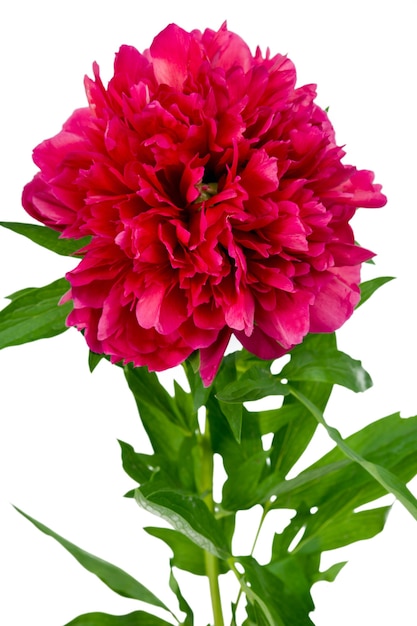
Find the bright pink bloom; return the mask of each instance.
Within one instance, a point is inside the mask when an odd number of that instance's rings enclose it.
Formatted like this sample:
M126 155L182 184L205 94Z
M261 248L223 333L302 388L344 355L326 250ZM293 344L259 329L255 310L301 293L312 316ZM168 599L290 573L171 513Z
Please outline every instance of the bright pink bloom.
M315 86L295 88L296 71L286 56L263 57L258 48L254 57L243 40L223 26L219 31L187 32L172 24L157 36L145 53L124 45L116 56L113 76L106 90L94 65L94 80L85 78L89 106L74 112L58 135L38 145L33 154L40 171L24 190L23 201L27 213L70 238L93 236L79 265L68 276L74 308L67 323L83 330L91 350L109 355L112 360L162 370L180 363L196 350L200 351L202 377L206 385L212 381L232 333L246 348L262 358L275 358L300 343L308 332L332 332L345 322L358 302L360 265L373 254L355 245L349 222L358 207L381 207L386 201L371 173L341 163L344 152L338 147L327 114L314 103Z

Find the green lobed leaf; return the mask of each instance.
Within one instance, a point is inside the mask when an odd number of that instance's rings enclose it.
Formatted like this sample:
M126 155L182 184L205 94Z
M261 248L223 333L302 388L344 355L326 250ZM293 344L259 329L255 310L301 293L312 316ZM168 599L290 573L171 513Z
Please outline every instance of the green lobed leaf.
M187 536L175 530L169 528L151 527L145 527L144 530L153 536L162 540L169 546L173 553L171 561L172 566L173 566L196 575L203 576L207 575L203 549L190 540ZM219 574L227 573L230 569L226 562L221 559L218 559Z
M36 526L40 531L54 539L64 547L85 569L94 574L111 589L122 596L144 602L164 609L170 611L161 600L160 600L150 591L130 575L118 567L87 552L65 539L41 523L19 509L15 507L18 512Z
M212 395L208 403L207 412L210 424L210 430L213 453L218 453L222 457L224 468L228 476L223 486L223 500L221 505L223 514L227 511L227 515L241 507L246 509L252 505L254 497L257 492L257 484L266 470L269 453L264 451L258 420L258 414L250 412L243 406L242 411L242 422L241 439L239 444L231 431L230 426L220 407L223 405Z
M310 592L312 584L311 572L315 572L319 569L320 555L292 555L278 562L273 561L265 566L266 570L274 575L283 586L283 595L290 597L297 606L299 613L299 619L307 619L309 614L314 608L314 604Z
M291 396L286 396L283 405L280 410L288 422L283 424L275 433L273 440L270 458L272 475L276 474L278 478L286 475L305 451L317 428L317 423L301 403L297 401ZM326 406L331 393L332 385L323 383L305 381L291 383L293 387L300 389L311 398L314 399L315 404L323 410ZM260 425L262 429L262 416L260 416Z
M343 386L355 392L359 392L364 391L372 385L372 381L369 375L363 368L360 361L355 360L346 354L335 349L327 350L323 350L319 352L306 349L301 343L301 346L294 348L290 362L283 368L281 375L291 381L306 381L336 384Z
M163 489L152 491L152 482L135 490L135 498L139 506L155 514L169 522L175 529L183 534L198 546L222 559L227 559L230 555L226 540L218 523L204 502L198 497L191 495L186 495L178 491Z
M160 539L169 546L173 553L173 557L171 560L172 565L178 568L196 575L205 576L206 572L204 556L203 550L185 535L173 529L156 527L145 527L144 530L151 535Z
M337 576L347 563L345 560L344 562L340 562L335 564L331 566L326 570L322 572L318 572L314 582L324 581L329 582L333 582Z
M311 611L314 606L311 599L308 585L304 586L301 593L298 589L295 594L290 587L285 587L282 581L265 567L260 565L254 558L250 557L239 557L238 561L244 568L245 572L240 580L242 588L253 607L247 614L257 618L256 623L265 624L269 626L314 626L308 615L306 605Z
M199 355L197 351L183 362L183 367L190 386L195 411L205 404L211 392L211 387L204 387L199 372Z
M242 349L226 356L222 361L220 368L213 385L218 404L224 416L236 441L240 443L242 432L242 399L235 400L235 397L242 396L247 393L255 399L266 396L262 391L262 385L270 386L272 378L275 396L279 381L273 381L270 371L272 361L266 361ZM262 371L260 376L258 370Z
M267 396L286 395L288 392L286 385L281 383L278 377L270 373L269 369L262 367L252 367L246 372L236 381L231 383L216 393L217 400L227 403L240 403L250 401L258 400Z
M335 565L326 572L319 572L320 553L344 546L350 543L372 537L383 530L389 507L383 507L357 511L358 507L371 502L387 492L382 485L374 480L373 476L337 447L292 480L279 480L278 476L266 479L263 486L276 477L275 490L276 500L268 505L273 508L287 508L296 510L297 514L280 534L275 535L271 560L268 569L281 579L284 585L290 585L294 593L298 584L307 587L320 580L333 580L344 564ZM379 465L382 461L391 475L394 470L397 478L405 482L415 475L417 468L417 417L405 419L392 415L371 424L347 439L347 443L361 454L366 454L367 460ZM301 529L303 533L296 546L291 545Z
M182 626L194 626L194 618L192 609L188 603L185 599L181 591L179 584L174 575L173 571L171 566L169 585L171 589L177 597L179 605L181 611L186 614L186 619L182 622Z
M154 455L148 455L136 452L133 447L129 444L119 440L119 444L121 448L122 456L122 462L123 468L128 475L140 485L141 484L150 480L155 472L158 471L158 462Z
M99 612L90 613L82 615L69 622L64 626L172 626L172 622L168 622L158 617L143 611L137 611L124 615L112 615Z
M242 432L242 421L243 417L242 412L242 404L234 403L229 403L219 400L219 405L223 414L226 418L232 433L236 441L240 444Z
M72 303L68 302L62 305L58 304L64 294L68 291L69 285L65 279L61 278L46 286L39 288L26 288L7 297L13 301L0 312L0 349L58 335L67 330L66 319L72 307Z
M357 463L371 475L388 493L392 493L404 506L412 515L417 520L417 500L414 496L400 479L387 469L379 464L368 461L348 445L337 430L327 424L322 413L311 401L296 390L292 388L291 393L300 400L317 420L326 430L329 435L346 457Z
M319 511L313 517L318 522L322 514L321 510L327 506L333 515L349 506L351 511L386 494L386 490L359 463L348 458L337 446L293 479L282 481L281 477L269 476L261 486L264 498L277 497L271 507L299 510L303 502L307 509L317 506ZM397 413L372 423L346 439L347 444L376 464L382 464L406 483L417 473L417 456L415 452L417 445L417 417L402 419ZM324 511L325 516L329 513Z
M257 501L256 497L258 485L267 466L266 463L269 456L268 451L261 451L246 460L229 472L227 481L224 483L222 495L222 507L228 511L237 511L251 508Z
M307 525L305 533L300 541L293 551L308 554L327 551L348 545L354 542L371 538L383 530L387 517L391 507L387 506L358 512L342 510L337 515L329 515L323 516L321 525L315 524Z
M273 426L274 435L270 458L272 475L276 474L279 480L288 473L306 449L318 426L316 421L306 408L291 395L286 395L283 404L275 416L276 424L271 424L271 415L260 413L259 418L260 431L264 434L266 428ZM291 360L297 358L297 354L304 353L319 355L323 353L338 351L335 333L329 334L311 334L306 337L295 353L291 353ZM289 384L298 389L313 401L323 412L326 406L330 396L333 384L307 380L297 381L289 380Z
M191 393L186 392L178 382L174 379L174 397L177 410L181 415L190 432L196 431L198 427L197 412L194 406L193 397Z
M230 510L249 507L259 503L264 505L267 499L268 485L282 483L285 476L305 450L317 427L317 422L300 402L292 396L286 395L280 408L264 411L246 411L244 420L245 430L245 446L241 450L233 445L219 426L220 433L217 437L216 427L220 418L216 414L211 421L216 423L215 430L216 451L222 455L228 478L224 486L222 506ZM289 382L314 399L315 403L324 410L332 388L332 384L307 381ZM326 335L313 335L306 338L300 350L317 354L322 352L337 351L334 333ZM274 433L271 447L266 454L263 448L262 436L268 433ZM262 455L263 461L262 466L259 461ZM248 432L248 425L252 426ZM218 404L223 409L222 403Z
M363 304L372 296L375 291L385 284L389 282L395 278L393 277L378 277L364 282L360 284L360 289L361 297L356 307L356 309L360 307Z
M129 387L134 396L142 422L151 442L153 449L164 458L170 461L179 462L179 452L185 437L191 435L185 416L181 415L175 401L160 383L156 375L147 371L146 367L136 368L127 365L124 369Z
M91 241L91 237L86 237L75 240L73 239L62 238L60 233L48 227L32 224L13 222L0 222L0 225L18 234L25 236L37 244L63 256L77 256L78 251L85 247Z

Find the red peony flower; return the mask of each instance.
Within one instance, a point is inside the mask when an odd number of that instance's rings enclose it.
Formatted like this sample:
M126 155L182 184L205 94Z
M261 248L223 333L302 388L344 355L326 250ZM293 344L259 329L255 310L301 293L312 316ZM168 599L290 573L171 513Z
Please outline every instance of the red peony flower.
M370 173L342 163L343 150L336 145L334 132L326 113L314 103L315 86L295 88L296 71L286 56L263 57L258 48L254 57L242 39L226 29L187 32L171 24L155 38L150 48L142 54L132 47L122 46L115 59L114 74L106 90L94 64L94 80L85 79L89 107L74 112L58 135L40 144L34 151L34 160L41 170L23 192L23 205L30 215L69 238L92 237L77 268L67 274L74 307L66 322L82 330L92 351L109 355L112 360L162 370L180 363L196 350L200 351L201 375L206 385L212 382L229 339L233 333L245 348L264 359L278 357L302 341L307 332L332 332L346 322L359 298L360 265L373 254L355 245L349 221L358 207L381 207L387 201Z

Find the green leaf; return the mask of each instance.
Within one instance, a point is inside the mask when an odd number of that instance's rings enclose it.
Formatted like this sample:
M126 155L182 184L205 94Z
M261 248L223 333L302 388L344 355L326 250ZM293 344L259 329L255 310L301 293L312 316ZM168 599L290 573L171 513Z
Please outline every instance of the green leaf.
M267 467L266 462L269 455L268 451L261 451L251 457L229 472L228 478L223 487L222 500L222 507L228 511L236 511L250 508L257 503L257 488L262 475Z
M265 496L268 492L268 485L282 483L283 479L302 455L307 447L317 428L317 422L303 405L291 395L286 395L280 408L267 411L251 412L252 420L257 420L260 436L269 433L274 434L269 453L269 468L260 476L261 481L253 502L262 504L266 502ZM323 410L326 406L332 389L332 384L305 380L301 381L288 380L290 384L301 391ZM322 335L308 335L298 349L298 353L306 352L317 356L321 353L337 352L336 338L334 334L326 334ZM297 351L290 359L297 358Z
M314 609L314 605L310 591L312 584L310 572L319 567L320 557L317 555L310 556L289 554L289 556L281 560L273 560L266 567L268 572L272 573L281 581L284 586L285 593L291 595L297 603L298 606L306 616Z
M103 354L99 354L95 353L90 350L89 352L88 361L89 369L91 373L93 372L101 360L106 358Z
M168 460L178 462L180 449L186 436L191 435L186 419L178 409L175 401L161 384L155 373L149 373L146 367L136 368L127 365L124 369L129 387L133 394L138 408L141 419L155 452Z
M185 423L190 432L195 432L198 428L197 411L194 406L193 397L191 393L186 392L178 382L174 380L175 403L176 409L182 417L182 423Z
M296 390L292 388L291 393L304 404L316 419L318 423L324 427L332 440L334 441L345 456L357 463L371 475L388 493L392 493L404 506L417 521L417 500L402 481L385 467L367 460L349 446L336 429L327 424L321 411L304 396Z
M316 421L306 408L291 395L286 395L283 404L275 416L276 423L271 424L271 419L275 417L268 412L259 414L259 424L262 434L272 425L274 434L270 459L271 463L271 474L277 473L278 477L285 476L298 460L306 449L318 426ZM318 407L324 411L330 396L333 384L307 380L295 381L289 379L289 384L298 389ZM337 346L335 334L309 334L297 349L295 354L291 353L291 359L298 359L297 354L305 352L316 355L329 352L337 352Z
M7 297L13 301L0 312L0 349L10 346L22 344L44 338L54 337L68 329L65 323L67 317L72 307L72 303L68 302L62 305L58 304L63 295L68 291L69 285L66 279L62 278L46 286L39 288L26 288Z
M297 585L307 587L320 580L333 580L343 565L336 565L327 572L319 572L320 553L344 546L350 543L372 537L383 529L389 507L359 510L362 505L370 503L387 492L382 485L356 461L349 458L337 447L293 479L284 481L277 476L268 477L260 487L266 488L275 479L275 487L268 494L274 493L276 500L268 505L273 508L284 508L296 510L296 514L284 530L274 538L271 562L267 567L296 593ZM371 424L347 439L347 444L374 464L384 463L386 469L395 473L397 479L407 482L417 472L417 417L403 419L396 415L392 415ZM301 531L302 535L294 548L293 541Z
M170 579L170 587L178 599L180 610L186 614L186 619L182 622L182 626L193 626L194 622L194 619L192 610L188 603L185 599L181 591L178 583L175 577L171 566Z
M346 354L335 349L316 351L305 349L302 344L293 350L291 360L282 370L281 376L291 381L307 381L334 384L338 384L356 392L364 391L372 385L372 381L369 375L363 368L360 361L355 360Z
M356 309L360 307L363 304L372 296L375 291L385 284L389 282L395 278L393 277L378 277L360 284L360 289L361 297L356 307Z
M276 498L272 508L286 508L300 511L303 503L307 511L312 507L318 507L318 512L312 517L319 521L322 507L327 507L324 517L328 515L330 508L333 515L349 506L351 511L386 494L386 490L357 462L348 458L337 446L295 478L283 481L275 476L268 477L263 485L267 498L274 494ZM411 479L417 471L417 456L415 452L417 445L417 417L402 419L397 413L372 423L345 441L358 452L378 464L382 463L405 482Z
M199 372L199 367L200 363L198 350L187 359L183 363L183 367L190 386L192 398L193 398L194 408L196 410L205 404L211 392L211 387L204 387Z
M158 462L153 455L148 455L136 452L131 445L119 440L119 444L121 448L123 468L128 475L139 484L149 481L155 472L159 471Z
M175 389L176 393L174 399L163 387L154 373L149 373L146 367L138 368L127 366L124 370L130 388L133 393L139 412L142 423L148 435L155 453L152 463L157 472L151 477L154 483L153 490L168 488L176 488L189 492L196 492L193 450L196 446L197 416L189 395L181 389L178 384Z
M241 439L242 429L242 421L243 417L242 412L242 404L234 403L229 403L219 400L219 405L223 414L226 418L232 433L236 441L240 443Z
M172 565L190 573L201 576L205 576L206 572L204 556L203 550L185 535L177 531L168 528L152 527L147 527L143 529L151 535L160 539L166 543L171 549L173 553L173 557L171 560Z
M227 559L230 555L227 544L220 527L204 502L196 496L183 494L178 491L163 489L152 492L152 482L135 490L135 499L140 506L166 520L177 530L187 537L198 546L222 559Z
M251 557L239 557L238 561L244 568L245 572L240 580L242 589L246 594L250 602L259 609L248 613L255 613L258 620L261 615L264 621L254 622L271 626L315 626L308 616L308 611L313 610L314 606L309 591L309 585L303 586L302 591L298 590L294 593L291 587L286 587L282 581L265 567L258 564L256 560Z
M79 616L70 622L65 625L67 626L172 626L172 622L168 622L160 618L142 611L136 611L125 615L111 615L99 612L91 613Z
M345 560L344 562L340 562L333 565L323 572L318 572L314 582L324 581L329 582L333 582L336 578L339 573L347 563Z
M332 515L332 510L328 516L322 516L323 523L319 525L314 523L307 527L305 533L299 543L294 549L294 552L299 552L308 554L327 551L339 548L354 542L371 538L383 530L390 507L390 506L366 510L359 512L348 512L342 509L338 515Z
M169 528L151 527L145 527L144 530L151 535L165 542L173 552L173 556L170 565L199 576L206 576L207 574L203 549L190 540L187 536L175 530ZM226 562L221 559L218 559L219 574L227 573L230 569ZM228 518L222 518L223 521Z
M0 222L0 225L18 234L25 236L37 244L63 256L77 256L77 252L83 248L91 241L91 237L86 237L75 240L71 239L61 238L60 233L50 228L43 226L31 224L14 222Z
M47 527L19 509L15 507L18 512L36 526L40 531L54 539L64 547L85 569L94 574L111 589L120 595L129 598L141 601L164 609L170 611L161 600L160 600L150 591L130 575L122 570L118 567L91 554L83 550L57 534Z
M227 403L241 403L247 401L251 401L258 400L267 396L286 395L288 392L286 385L281 383L277 377L271 374L268 369L259 367L253 367L235 382L231 383L216 393L217 400Z

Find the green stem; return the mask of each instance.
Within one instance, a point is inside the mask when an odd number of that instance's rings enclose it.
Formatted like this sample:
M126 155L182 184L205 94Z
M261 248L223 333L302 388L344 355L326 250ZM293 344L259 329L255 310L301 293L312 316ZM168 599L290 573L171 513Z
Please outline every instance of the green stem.
M206 551L204 552L206 572L209 580L211 598L214 622L214 626L224 626L224 622L223 617L221 604L220 591L218 581L218 561L216 556Z
M214 513L214 503L212 494L213 484L213 456L208 424L208 420L206 419L205 431L199 436L199 440L201 455L201 470L199 480L199 487L204 501L212 513ZM218 558L205 550L204 554L206 573L209 580L210 591L214 622L214 626L224 626L218 577L219 577Z

